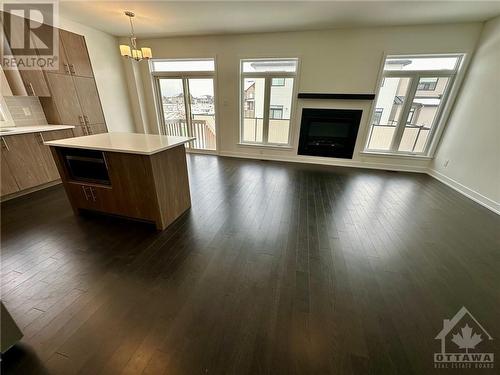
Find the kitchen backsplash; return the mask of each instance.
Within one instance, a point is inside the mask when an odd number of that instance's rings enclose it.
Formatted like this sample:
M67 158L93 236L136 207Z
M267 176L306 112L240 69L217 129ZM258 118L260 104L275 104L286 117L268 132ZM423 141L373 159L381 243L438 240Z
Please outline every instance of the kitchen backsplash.
M46 125L47 121L40 103L38 97L30 96L5 96L4 98L13 120L16 126L23 126Z

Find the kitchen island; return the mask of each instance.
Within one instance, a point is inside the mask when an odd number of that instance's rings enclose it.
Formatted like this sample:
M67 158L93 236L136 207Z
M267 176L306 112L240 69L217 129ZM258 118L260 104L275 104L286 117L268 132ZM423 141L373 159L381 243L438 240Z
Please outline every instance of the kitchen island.
M85 210L94 211L131 218L154 223L159 230L165 229L184 212L190 208L190 195L185 150L185 144L195 139L190 137L180 137L127 133L106 133L45 142L50 147L68 197L75 213Z

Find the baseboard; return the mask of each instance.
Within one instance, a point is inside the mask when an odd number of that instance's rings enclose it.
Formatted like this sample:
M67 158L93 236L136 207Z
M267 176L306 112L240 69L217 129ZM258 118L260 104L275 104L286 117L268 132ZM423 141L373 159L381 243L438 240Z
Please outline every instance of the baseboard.
M488 209L499 215L500 215L500 203L496 202L472 189L471 189L455 180L433 169L428 168L427 174L448 186L465 196Z
M218 155L229 157L250 159L288 162L335 166L359 168L384 170L410 172L421 173L427 173L427 167L423 167L408 165L377 163L362 162L345 159L346 160L339 159L316 157L301 156L300 158L294 157L287 157L271 155L260 155L237 152L231 152L223 151Z

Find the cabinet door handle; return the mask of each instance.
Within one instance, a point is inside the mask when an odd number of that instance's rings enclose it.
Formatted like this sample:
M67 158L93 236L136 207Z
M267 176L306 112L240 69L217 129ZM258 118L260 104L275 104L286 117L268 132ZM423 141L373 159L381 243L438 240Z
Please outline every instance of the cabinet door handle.
M70 73L74 75L75 73L74 66L73 64L69 64L69 67Z
M89 199L88 194L87 196L86 186L83 186L82 184L82 189L86 200L88 201Z
M80 125L84 126L85 124L84 119L82 115L79 115L78 117L80 124Z
M2 142L2 143L4 147L7 151L10 151L9 147L7 143L3 137L1 138Z
M44 139L42 133L39 133L37 134L39 139L39 143L42 145L44 145Z
M33 96L36 96L36 92L35 91L32 83L30 81L29 86L31 89Z
M93 134L92 131L91 127L88 125L86 125L88 134L91 135Z
M95 203L96 201L96 195L94 194L94 190L91 186L90 188L89 186L92 197L92 199Z
M88 118L89 117L85 115L83 116L85 124L89 125L90 123Z
M70 68L69 70L68 64L64 63L63 64L65 73L70 74Z

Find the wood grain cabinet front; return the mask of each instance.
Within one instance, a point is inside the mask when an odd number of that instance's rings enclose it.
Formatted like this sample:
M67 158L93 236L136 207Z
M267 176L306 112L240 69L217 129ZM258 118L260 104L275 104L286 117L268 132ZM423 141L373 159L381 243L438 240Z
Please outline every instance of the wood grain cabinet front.
M44 157L45 147L36 134L24 134L3 137L2 159L5 159L16 182L20 190L31 188L35 186L43 184L50 181L49 176L45 167Z
M1 147L1 179L0 183L1 189L1 196L3 196L14 193L19 191L19 187L11 171L6 159L5 155L9 150L6 142L4 137L0 137Z
M51 182L58 180L60 176L49 147L43 144L47 141L73 137L73 133L70 128L67 130L62 130L7 136L1 137L1 159L2 167L1 196L4 196L15 193L21 190L28 189Z
M80 35L64 30L60 29L59 34L64 50L69 67L70 75L93 78L94 77L92 68L86 45L84 37Z

